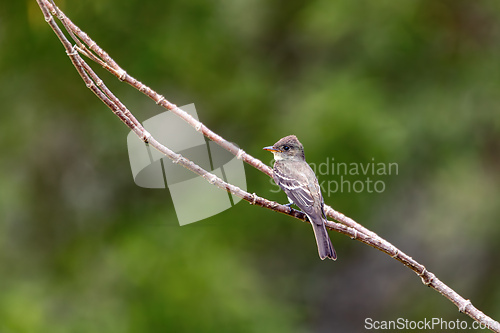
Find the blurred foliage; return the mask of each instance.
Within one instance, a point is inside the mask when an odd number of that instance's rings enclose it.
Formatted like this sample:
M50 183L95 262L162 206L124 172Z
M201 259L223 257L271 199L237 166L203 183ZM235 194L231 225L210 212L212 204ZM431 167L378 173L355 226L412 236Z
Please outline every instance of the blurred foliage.
M268 164L272 156L260 149L286 135L295 133L306 147L307 161L319 164L328 159L348 163L398 163L398 175L372 176L386 184L383 193L351 192L324 193L326 202L384 237L416 259L488 315L500 320L500 223L500 113L500 2L494 0L316 1L119 1L115 0L57 1L58 5L129 73L179 105L196 103L201 122ZM241 202L233 208L201 222L179 228L168 191L135 187L130 171L126 143L127 128L84 86L34 0L3 1L0 13L0 88L2 160L0 166L0 332L303 332L362 332L365 318L380 320L439 318L471 321L438 293L424 287L412 272L385 255L338 234L330 233L339 256L337 263L319 261L311 229L306 224ZM162 110L144 97L94 65L113 90L142 122ZM248 189L272 200L287 201L266 176L246 166ZM322 174L319 181L337 181L337 175ZM344 175L351 182L367 178L363 175Z

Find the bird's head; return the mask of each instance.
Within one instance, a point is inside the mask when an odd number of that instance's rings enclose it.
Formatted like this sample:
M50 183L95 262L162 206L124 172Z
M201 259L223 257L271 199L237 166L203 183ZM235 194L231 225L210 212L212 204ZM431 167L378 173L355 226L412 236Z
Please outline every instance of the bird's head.
M295 135L290 135L281 139L272 146L262 148L265 150L270 151L274 154L275 161L282 160L305 160L304 150L302 145Z

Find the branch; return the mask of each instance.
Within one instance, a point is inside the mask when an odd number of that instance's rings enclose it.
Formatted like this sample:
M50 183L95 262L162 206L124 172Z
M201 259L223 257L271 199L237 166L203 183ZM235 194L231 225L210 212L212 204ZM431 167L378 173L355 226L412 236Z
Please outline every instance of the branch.
M151 135L124 105L105 85L86 62L81 58L80 53L102 66L119 79L129 84L143 93L158 104L171 111L189 124L196 130L245 162L271 177L273 170L259 160L253 157L211 130L186 112L171 103L164 97L131 76L124 70L83 31L79 28L50 0L37 0L45 19L60 40L66 50L67 54L88 88L120 118L141 140L150 145L176 163L204 178L210 183L243 199L252 204L279 212L293 217L303 221L309 221L304 213L245 191L236 186L226 182L183 156L174 152L157 141ZM375 233L367 229L348 217L330 207L325 205L326 215L341 223L327 221L327 227L364 243L387 254L402 263L421 277L423 283L437 291L457 306L459 311L466 314L492 331L500 333L500 323L494 320L473 306L470 300L465 299L441 281L421 264ZM54 16L58 18L77 45L73 46L56 23Z

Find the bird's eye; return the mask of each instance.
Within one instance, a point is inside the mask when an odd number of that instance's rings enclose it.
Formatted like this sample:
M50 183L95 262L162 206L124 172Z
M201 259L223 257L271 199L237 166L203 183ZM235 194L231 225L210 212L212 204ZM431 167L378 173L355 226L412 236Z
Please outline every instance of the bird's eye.
M289 146L283 146L283 150L287 151L291 148Z

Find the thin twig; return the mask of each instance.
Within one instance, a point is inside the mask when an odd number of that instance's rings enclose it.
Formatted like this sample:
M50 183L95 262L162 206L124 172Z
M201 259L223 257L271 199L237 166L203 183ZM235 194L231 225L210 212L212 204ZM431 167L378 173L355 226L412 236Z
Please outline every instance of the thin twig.
M157 103L180 117L198 131L250 165L271 177L272 172L269 167L212 131L203 124L184 111L168 101L164 97L131 76L125 71L84 32L71 22L67 16L55 6L51 0L37 0L46 20L60 40L72 62L88 88L102 101L141 139L171 159L173 163L177 163L206 179L210 183L239 197L254 205L264 207L307 222L307 218L304 213L247 192L235 186L224 181L181 155L174 152L154 139L125 106L104 84L87 63L81 58L80 53L99 64L121 80L126 82L145 94ZM500 324L473 306L471 302L461 296L441 281L422 265L387 241L343 214L336 211L330 207L326 205L326 213L330 217L342 223L327 221L327 227L373 247L387 254L402 263L420 276L424 284L436 290L456 305L458 309L494 332L500 332ZM76 43L72 45L60 29L52 16L57 16Z

